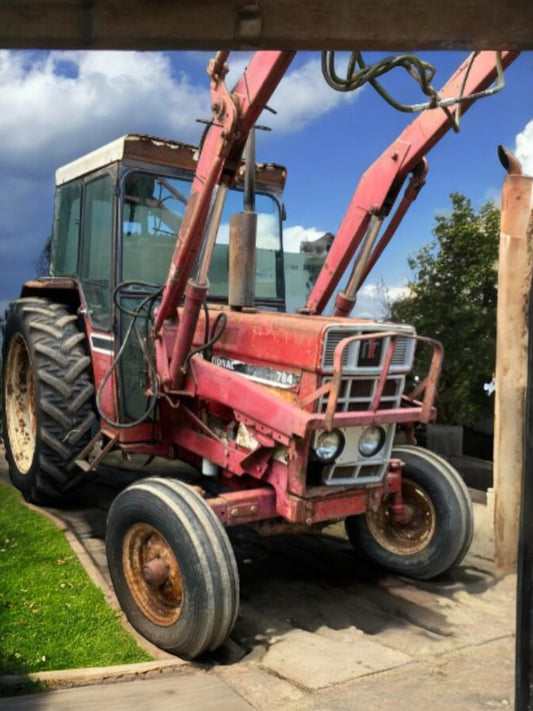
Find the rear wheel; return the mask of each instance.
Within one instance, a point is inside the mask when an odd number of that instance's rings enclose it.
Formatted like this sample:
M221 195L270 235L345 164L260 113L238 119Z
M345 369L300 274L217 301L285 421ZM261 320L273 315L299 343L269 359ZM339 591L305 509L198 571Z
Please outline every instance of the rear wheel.
M27 500L38 504L61 503L80 477L76 470L75 459L88 442L95 419L92 407L93 386L90 375L91 362L82 345L85 335L77 329L77 317L63 305L36 298L24 298L11 302L7 310L4 335L2 381L2 428L11 479Z
M106 538L106 547L109 569L118 600L132 625L153 644L172 653L189 658L214 650L224 642L232 630L238 612L239 596L239 578L234 554L224 528L206 502L187 486L175 480L149 478L133 484L118 495L109 511Z
M386 496L377 511L368 511L364 514L347 518L345 524L347 534L358 555L392 572L418 579L428 579L438 576L461 562L470 547L473 535L473 514L471 501L466 486L457 471L441 457L421 448L406 445L393 449L392 456L401 459L405 464L402 474L402 496L408 518L403 521L395 519L390 511Z

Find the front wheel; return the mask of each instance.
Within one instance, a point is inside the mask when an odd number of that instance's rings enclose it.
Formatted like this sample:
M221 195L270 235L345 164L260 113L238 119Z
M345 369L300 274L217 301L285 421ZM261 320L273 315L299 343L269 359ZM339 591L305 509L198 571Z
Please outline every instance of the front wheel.
M155 645L179 656L194 658L206 651L212 651L222 644L231 632L237 615L239 602L239 582L236 561L227 535L222 525L205 501L180 481L153 477L137 482L120 493L111 506L107 520L106 549L109 569L118 600L130 622L140 633Z
M427 450L407 445L393 449L392 457L400 459L405 463L402 473L402 496L408 517L403 523L393 517L385 498L377 511L369 510L364 514L347 518L345 524L347 534L357 554L391 572L421 580L434 578L460 563L466 554L471 543L473 534L473 510L467 488L457 471L447 461Z

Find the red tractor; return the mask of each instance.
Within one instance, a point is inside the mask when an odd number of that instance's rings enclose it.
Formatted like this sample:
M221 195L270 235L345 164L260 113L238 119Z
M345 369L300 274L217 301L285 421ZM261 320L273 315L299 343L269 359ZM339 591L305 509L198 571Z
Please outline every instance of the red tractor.
M224 84L227 53L219 53L209 65L213 116L200 149L146 136L128 135L58 169L50 275L25 283L20 297L8 306L4 330L2 418L6 452L12 481L29 502L59 506L111 450L185 461L196 473L185 481L170 477L143 477L117 495L109 512L106 541L109 568L119 601L133 625L155 645L189 658L220 646L232 630L239 606L239 579L234 555L225 528L244 523L267 531L313 531L342 518L356 553L388 570L421 579L437 576L463 560L473 534L472 508L467 489L457 472L440 457L413 445L413 425L434 419L433 402L442 354L440 344L417 336L412 328L348 317L358 288L425 180L425 155L450 126L456 107L449 98L461 93L471 99L492 83L496 72L492 53L483 53L461 67L438 96L452 106L423 112L364 174L316 280L317 254L305 252L293 268L307 271L315 281L303 309L287 314L282 236L284 168L271 164L255 164L252 149L242 158L249 134L294 56L291 52L258 52L231 93ZM428 376L410 395L404 392L418 343L434 350ZM358 257L331 316L321 315L356 253ZM407 188L379 241L377 232L409 177ZM401 426L408 443L395 446L396 427ZM513 61L515 53L502 53L503 66Z

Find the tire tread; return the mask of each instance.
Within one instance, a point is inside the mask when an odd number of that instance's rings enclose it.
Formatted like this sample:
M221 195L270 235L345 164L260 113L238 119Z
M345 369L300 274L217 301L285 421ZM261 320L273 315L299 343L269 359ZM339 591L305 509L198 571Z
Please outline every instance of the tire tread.
M5 407L2 407L3 429L6 442L6 452L12 480L26 498L35 503L59 503L67 498L65 493L72 485L76 457L88 442L95 422L91 361L82 344L86 335L78 329L77 317L66 306L43 298L25 297L13 301L7 306L3 360L5 364L11 336L20 334L25 341L34 375L36 399L36 443L34 456L30 471L24 474L19 472L9 446ZM3 401L8 396L4 390Z

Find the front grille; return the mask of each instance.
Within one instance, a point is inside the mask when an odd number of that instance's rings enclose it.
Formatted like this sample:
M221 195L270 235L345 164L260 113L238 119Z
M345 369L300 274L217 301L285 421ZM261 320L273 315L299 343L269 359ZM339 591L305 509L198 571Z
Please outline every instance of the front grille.
M340 389L336 412L347 412L368 411L373 400L377 383L377 378L361 377L352 377L343 379ZM401 395L404 389L405 376L390 376L386 382L377 409L391 409L399 407ZM327 408L328 394L319 400L319 412L325 413ZM331 377L323 377L322 385L331 382Z
M356 341L350 344L344 351L342 360L343 372L366 371L376 371L380 370L390 341L389 337ZM340 342L349 337L382 331L392 330L392 328L376 327L375 323L356 328L343 328L335 326L328 328L325 335L322 362L323 371L332 371L334 364L334 355L335 349ZM411 369L416 341L407 334L415 331L410 331L404 336L400 335L397 339L391 363L391 372L407 372Z
M376 406L377 410L399 409L405 384L405 377L412 367L416 342L412 337L414 330L407 327L396 327L386 324L365 323L347 327L341 325L329 327L325 332L322 362L323 375L321 385L331 382L333 376L335 347L344 339L355 336L370 336L352 342L344 348L342 356L342 377L336 405L336 412L368 412L372 406L392 336L379 337L379 332L383 333L393 331L398 332L387 378ZM367 484L381 481L386 471L394 437L395 424L384 424L385 442L381 450L370 458L360 455L359 442L366 428L362 426L347 427L342 429L345 441L344 449L334 463L323 467L321 476L323 483L328 485ZM326 413L329 393L319 399L318 412Z
M387 464L385 461L382 465L363 465L359 464L338 466L334 465L329 466L323 474L325 482L330 485L338 485L358 483L363 484L378 481L383 477Z

